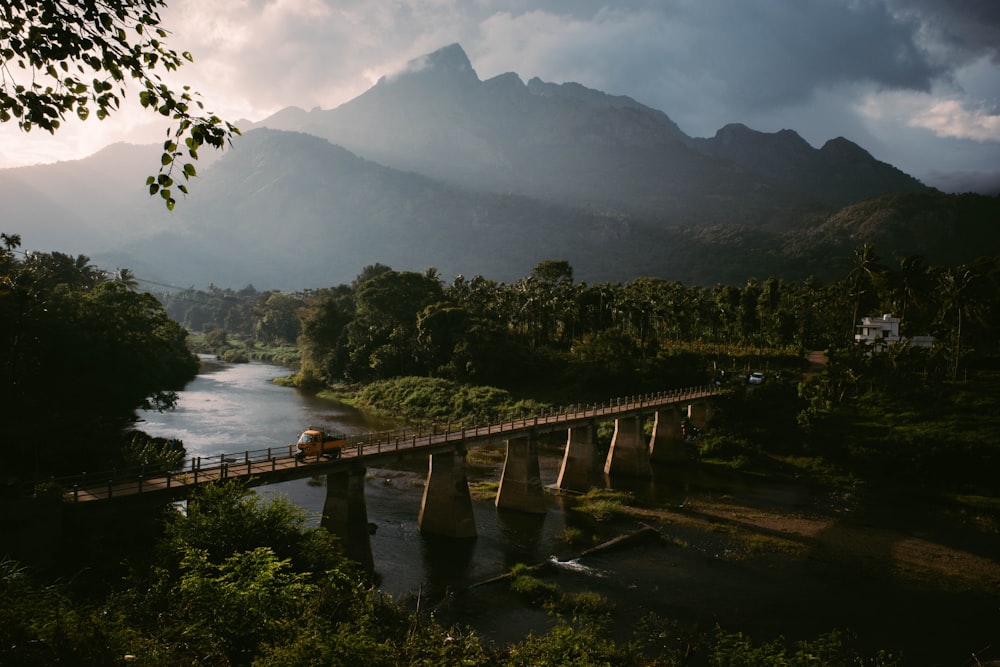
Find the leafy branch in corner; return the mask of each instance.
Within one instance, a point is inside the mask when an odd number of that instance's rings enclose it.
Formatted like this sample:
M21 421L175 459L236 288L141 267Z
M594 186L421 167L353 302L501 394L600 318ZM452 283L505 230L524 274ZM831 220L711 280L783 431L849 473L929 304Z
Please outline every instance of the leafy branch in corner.
M193 162L177 162L185 157L197 161L199 148L207 145L220 150L241 132L235 126L208 112L187 85L179 94L164 83L159 73L175 71L194 57L188 52L179 53L165 44L169 33L161 26L159 12L165 5L164 0L28 0L0 3L0 122L15 122L25 133L37 128L54 134L69 114L86 121L92 113L101 121L119 109L130 79L141 85L140 104L176 122L168 131L158 175L146 179L151 195L159 194L169 211L174 208L175 166L185 181L197 175ZM186 194L188 188L181 182L176 189Z

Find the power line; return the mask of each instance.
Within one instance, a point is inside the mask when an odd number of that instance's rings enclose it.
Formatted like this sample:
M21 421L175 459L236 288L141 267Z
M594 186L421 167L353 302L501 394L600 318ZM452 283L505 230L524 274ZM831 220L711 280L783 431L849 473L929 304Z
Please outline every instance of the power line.
M183 287L166 283L158 282L150 279L142 278L133 274L131 277L135 282L174 290L181 292L187 290L195 290L195 286ZM113 280L117 278L124 267L120 267L116 269L112 270L90 262L88 257L88 266L102 273ZM29 250L13 249L8 250L13 254L20 255L25 258L35 255L52 255L52 252L42 252ZM72 257L70 254L65 256Z

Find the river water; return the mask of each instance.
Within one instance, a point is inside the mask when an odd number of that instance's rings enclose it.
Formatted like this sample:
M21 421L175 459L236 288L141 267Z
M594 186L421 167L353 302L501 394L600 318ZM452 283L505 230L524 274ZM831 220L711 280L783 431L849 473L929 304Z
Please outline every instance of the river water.
M972 652L1000 639L1000 608L995 597L915 590L880 578L808 563L761 566L726 557L724 540L668 526L665 540L577 559L580 549L559 539L568 525L599 541L642 526L638 521L611 529L564 511L564 498L550 494L544 516L498 511L492 503L474 502L478 538L465 541L423 537L416 526L428 463L425 458L402 470L369 469L364 492L368 518L375 526L370 545L380 589L411 607L436 608L441 621L469 623L485 638L508 643L552 622L543 612L529 610L501 584L481 584L520 563L556 562L556 580L561 590L597 592L615 603L615 626L620 638L627 639L629 629L646 613L748 633L760 642L778 637L810 639L833 629L849 629L858 634L858 647L867 651L882 648L904 653L908 664L963 665ZM190 457L288 446L307 425L352 434L391 429L393 424L367 418L352 408L272 384L271 379L287 374L287 369L266 364L221 364L205 357L202 372L180 394L175 411L142 413L138 427L149 434L182 439ZM633 492L640 502L680 508L690 496L732 498L760 506L778 507L791 514L829 508L837 500L791 484L748 482L744 476L680 469L656 469L653 481L615 480L614 487ZM326 497L322 479L292 481L256 489L262 495L282 494L309 514L310 521L318 526ZM539 449L542 485L555 484L562 455L557 445ZM469 480L499 480L499 466L469 466Z
M428 462L424 456L401 470L369 469L366 479L365 498L369 521L377 527L370 541L381 589L397 598L420 596L435 602L448 592L497 575L519 562L532 563L547 559L554 552L556 535L563 529L562 512L554 499L547 514L539 517L497 512L490 504L474 503L478 538L457 548L453 541L422 538L417 526ZM287 447L307 425L350 434L392 429L393 423L368 418L353 408L271 383L273 378L288 374L287 369L263 363L221 364L203 356L203 371L180 393L176 410L162 413L144 412L137 427L153 436L181 438L189 457L213 458L224 453ZM282 494L309 513L311 522L318 525L325 500L324 480L304 479L257 488L262 495ZM544 485L556 482L560 460L551 453L540 457L540 468ZM500 479L497 466L469 466L469 480Z

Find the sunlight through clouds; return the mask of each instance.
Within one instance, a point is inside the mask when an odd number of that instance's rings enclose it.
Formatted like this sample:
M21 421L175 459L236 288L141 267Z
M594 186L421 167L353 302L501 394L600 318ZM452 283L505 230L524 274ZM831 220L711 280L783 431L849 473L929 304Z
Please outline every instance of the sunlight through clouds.
M961 102L954 100L941 100L933 103L923 111L916 114L909 122L910 126L929 129L939 136L986 141L1000 142L1000 115L992 115L980 110L968 110Z
M408 62L455 42L462 46L481 80L508 72L553 83L573 82L614 95L625 95L665 113L690 136L711 136L727 123L743 123L760 131L794 129L816 146L839 135L854 141L918 179L933 171L997 171L998 115L1000 111L1000 2L943 3L938 0L826 0L816 3L790 3L786 0L616 0L475 0L396 0L390 4L353 0L167 0L163 16L171 47L193 53L195 61L166 79L174 85L191 84L210 111L228 119L258 121L288 106L333 108L364 93L381 78L402 70ZM0 126L0 166L80 158L115 140L150 141L150 128L160 128L153 140L161 140L163 122L139 111L132 91L119 114L104 123L67 121L56 138Z

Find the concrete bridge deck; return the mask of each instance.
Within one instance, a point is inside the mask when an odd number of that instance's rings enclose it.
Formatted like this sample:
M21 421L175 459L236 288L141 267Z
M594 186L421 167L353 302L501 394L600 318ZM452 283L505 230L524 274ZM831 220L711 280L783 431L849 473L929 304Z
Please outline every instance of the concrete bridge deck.
M401 458L454 452L483 444L515 440L565 429L572 434L574 429L607 420L657 412L661 409L705 400L720 392L716 386L705 386L616 399L587 407L578 406L471 427L443 425L351 436L337 459L317 458L303 461L294 457L294 445L279 449L272 448L193 458L183 470L152 472L138 468L54 479L65 491L67 500L78 503L141 498L161 502L185 498L199 485L224 479L241 478L251 487L361 468L381 467ZM568 453L572 439L567 444Z

